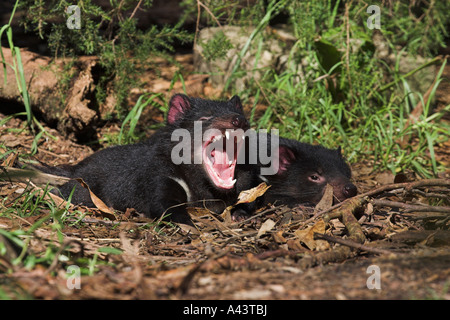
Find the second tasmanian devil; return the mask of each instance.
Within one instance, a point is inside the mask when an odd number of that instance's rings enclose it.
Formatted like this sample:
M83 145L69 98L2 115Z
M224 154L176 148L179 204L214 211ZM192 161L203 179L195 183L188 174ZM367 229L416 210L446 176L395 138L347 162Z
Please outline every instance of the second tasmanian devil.
M92 192L109 206L121 211L132 208L150 217L159 217L164 213L170 215L169 219L176 222L189 223L189 218L186 211L186 204L205 205L213 211L218 212L235 202L239 192L251 187L252 175L244 171L237 175L236 162L240 141L233 138L233 144L228 144L230 136L226 131L239 129L248 130L249 124L245 117L239 97L235 96L228 101L215 101L189 97L181 94L175 94L170 101L166 126L158 131L146 141L136 144L110 147L97 152L73 166L49 167L44 165L40 170L73 178L82 178L90 188ZM67 198L75 186L72 202L89 206L93 205L87 190L72 181L60 187L60 192ZM181 138L190 139L182 144ZM202 203L198 200L212 200Z
M276 162L276 170L271 174L262 174L258 176L271 186L266 193L264 198L266 202L282 204L293 206L301 204L317 204L323 196L326 184L330 184L333 188L334 203L340 202L357 194L357 188L351 181L351 170L341 153L341 149L329 149L319 145L312 145L272 135L268 135L267 144L272 161ZM274 137L279 138L278 147L271 150L271 142ZM261 152L261 141L259 141L258 148L249 149L255 152ZM259 164L260 168L265 166Z

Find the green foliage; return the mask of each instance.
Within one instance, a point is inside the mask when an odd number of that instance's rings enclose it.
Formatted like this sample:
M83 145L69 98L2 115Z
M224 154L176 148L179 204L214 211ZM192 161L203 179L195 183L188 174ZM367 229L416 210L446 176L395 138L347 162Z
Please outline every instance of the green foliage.
M330 147L342 146L352 161L370 157L380 166L396 172L411 167L423 176L435 175L440 169L434 155L434 146L442 139L448 139L448 128L436 122L443 112L430 116L431 102L435 94L433 90L419 119L411 125L407 125L409 114L426 93L411 90L411 76L421 69L438 61L432 60L406 74L400 72L398 65L393 67L375 56L374 32L380 33L387 42L387 46L399 61L404 52L430 57L436 54L449 36L450 6L449 1L396 1L379 4L381 30L368 29L367 21L371 14L366 11L369 4L362 1L321 0L315 1L257 1L249 5L241 1L185 0L180 5L186 10L180 21L174 26L150 27L146 30L139 29L133 13L136 9L151 10L152 1L144 1L138 9L136 0L111 0L109 10L98 6L91 0L80 2L82 27L78 30L68 30L64 21L69 17L64 8L76 2L64 0L21 0L20 4L27 12L25 26L47 39L56 56L90 54L98 56L103 69L97 87L97 100L102 101L106 96L106 84L112 81L120 106L128 95L130 88L138 85L140 72L153 65L150 56L166 56L173 51L173 41L191 42L195 36L181 27L188 18L198 18L198 27L234 25L255 27L236 58L236 63L225 84L225 94L238 94L247 101L269 105L263 115L258 117L253 109L250 117L252 124L260 128L277 127L282 135L309 142L320 143ZM250 82L243 92L234 92L236 80L248 73L242 60L251 48L256 47L259 60L261 45L271 30L270 26L279 22L286 23L296 40L287 53L288 58L284 68L254 69L263 75L261 80ZM118 143L134 142L139 137L135 130L142 111L147 105L164 109L159 103L149 102L151 96L142 97L131 110L118 110L123 122ZM202 44L205 58L211 60L224 58L233 45L220 31L212 40ZM398 144L405 136L411 141L411 145ZM181 74L177 73L173 80L180 79L184 83ZM441 83L441 74L435 83Z
M106 84L112 81L112 89L116 92L119 115L124 115L121 110L131 88L140 86L140 74L150 66L158 67L150 61L152 56L162 56L170 59L169 53L174 51L173 44L176 40L181 43L192 41L193 36L181 28L183 20L174 26L165 26L160 28L153 26L145 30L138 28L137 20L134 16L135 10L151 10L152 1L143 1L138 8L138 2L133 0L115 1L110 1L110 7L106 8L99 7L91 0L80 2L61 0L20 0L20 7L26 10L27 14L24 23L26 29L34 31L47 40L50 48L56 56L95 55L99 57L102 73L96 88L96 97L101 102L106 96ZM66 22L73 14L65 13L66 7L77 3L80 9L81 29L68 29Z
M408 52L421 54L425 56L430 56L437 53L437 48L445 46L445 38L449 36L450 4L448 1L427 1L421 0L419 1L393 1L383 12L381 16L381 23L385 32L382 33L389 39L392 44L397 44L405 47Z
M419 119L411 125L407 125L408 115L423 98L425 92L411 91L410 78L418 71L432 64L440 63L442 67L435 86L439 85L445 61L434 59L405 74L401 73L398 66L391 67L375 56L374 32L381 32L398 61L404 52L431 57L444 43L450 19L450 3L442 1L431 2L419 1L414 3L399 1L380 4L381 16L381 30L370 30L367 26L367 20L372 14L366 12L367 4L361 1L346 2L342 1L321 0L317 1L270 1L254 22L251 7L240 15L232 14L227 15L240 21L227 21L232 24L242 24L241 20L250 21L256 28L239 54L237 62L225 86L232 91L236 79L249 72L240 65L239 57L243 57L249 47L258 47L269 18L271 22L280 14L287 15L287 25L297 40L288 53L288 62L282 71L270 67L259 71L263 73L263 80L249 83L243 92L238 92L243 98L268 105L263 115L257 120L253 109L250 120L255 127L268 129L274 127L279 129L281 135L312 143L320 143L330 147L342 146L351 162L369 158L378 166L398 172L409 168L426 177L436 175L441 169L435 159L434 146L448 137L449 126L438 122L444 110L430 117L431 106L435 92L434 88ZM212 13L223 12L225 4L216 8L212 2L204 2ZM209 18L208 23L215 26L217 20ZM412 143L398 143L404 139ZM212 15L205 10L204 15Z
M233 48L233 46L230 41L223 32L217 32L210 41L206 42L201 42L200 44L204 49L203 53L204 57L207 61L213 61L217 59L221 59L225 57L229 50Z
M10 17L9 23L5 25L0 28L0 40L2 39L3 33L6 33L7 40L10 48L13 60L13 65L8 65L10 67L13 69L17 83L18 89L25 107L27 118L27 124L31 127L33 120L33 115L32 115L30 99L26 84L23 66L21 59L20 48L14 45L11 24L13 18L16 10L18 6L19 0L17 0L14 7ZM6 85L7 81L7 64L4 57L3 50L0 50L3 67L4 75L4 82Z
M122 123L122 124L118 139L118 143L121 144L125 142L125 144L136 142L139 138L135 132L136 126L145 107L149 105L162 107L155 99L162 96L162 94L152 94L143 102L147 95L141 95L135 105L130 111Z

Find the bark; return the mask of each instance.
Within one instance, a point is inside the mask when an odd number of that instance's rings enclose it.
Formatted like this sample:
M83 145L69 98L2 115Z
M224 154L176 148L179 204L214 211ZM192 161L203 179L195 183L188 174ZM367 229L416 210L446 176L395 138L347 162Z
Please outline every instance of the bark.
M110 97L106 100L108 104L99 106L95 99L96 75L99 70L98 65L98 59L94 57L80 57L69 72L64 75L63 68L70 61L66 59L54 59L21 49L21 55L27 87L30 97L33 112L42 116L44 121L53 126L57 126L58 130L71 139L89 138L94 132L94 128L101 116L100 111L110 112L112 108L108 103L115 100ZM10 48L2 48L7 66L7 74L6 81L0 81L0 98L2 102L1 110L11 113L23 111L17 107L23 105L19 92L13 68L13 59ZM64 87L62 79L70 74L71 78L69 86Z

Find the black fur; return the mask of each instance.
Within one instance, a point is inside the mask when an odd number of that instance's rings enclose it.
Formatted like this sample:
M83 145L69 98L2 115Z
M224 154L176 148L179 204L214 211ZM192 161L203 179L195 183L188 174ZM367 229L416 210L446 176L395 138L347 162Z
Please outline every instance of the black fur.
M351 176L351 171L345 160L342 156L340 148L333 150L317 145L312 145L279 137L279 154L273 156L279 160L279 169L277 173L273 175L265 175L261 177L271 185L265 195L265 201L271 203L284 204L289 206L293 206L301 204L310 204L314 205L318 203L322 197L327 183L333 185L334 202L339 202L344 200L357 194L357 188L350 182ZM272 139L269 134L268 142Z
M193 133L194 121L202 120L204 132L208 127L222 130L239 128L244 130L248 129L248 122L244 116L241 103L237 95L228 101L215 101L193 98L179 94L172 97L169 108L167 125L158 131L146 141L136 144L111 147L97 152L74 166L64 166L56 168L40 167L42 171L74 178L82 178L94 193L109 206L121 211L132 208L150 217L160 217L163 213L170 214L170 219L175 222L190 223L185 204L189 199L185 189L178 181L183 180L189 191L193 205L202 206L203 202L197 200L214 200L203 203L210 209L220 213L225 207L234 203L239 192L250 187L254 178L247 170L235 171L236 184L230 189L218 188L210 179L202 164L174 164L171 159L172 148L180 142L170 140L175 129L183 128ZM75 182L70 182L60 187L61 194L67 197L75 186L72 203L93 206L88 191ZM191 159L196 151L192 148Z

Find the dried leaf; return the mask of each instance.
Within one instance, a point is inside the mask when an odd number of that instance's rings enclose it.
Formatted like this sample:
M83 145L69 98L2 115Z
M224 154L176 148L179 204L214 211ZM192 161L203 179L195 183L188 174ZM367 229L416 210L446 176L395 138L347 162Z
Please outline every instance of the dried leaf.
M376 175L375 180L381 185L385 185L394 183L394 176L392 172L390 171L386 171Z
M272 234L274 235L272 235L275 242L279 243L277 244L282 244L287 242L286 238L284 238L282 234L283 234L283 231L281 230L279 231Z
M248 190L243 191L239 194L238 199L236 205L242 203L249 203L255 201L255 199L263 195L270 187L264 182L258 185L258 186Z
M261 226L256 237L257 238L259 238L264 234L269 231L275 226L275 222L273 220L269 219L265 221Z
M264 194L270 186L269 186L264 182L258 185L258 186L248 190L241 191L238 197L238 201L232 206L227 207L220 215L223 220L225 225L229 225L229 224L233 223L231 212L234 206L235 206L241 203L249 203L254 201L260 196Z
M10 167L14 165L18 157L18 153L17 152L13 152L2 162L1 166L3 166ZM1 153L1 149L0 151Z
M198 229L193 226L181 223L177 223L178 227L184 231L184 232L192 234L199 235L200 233Z
M233 206L228 206L222 213L220 216L224 221L225 225L228 225L232 223L231 208L232 210Z
M331 207L333 203L333 187L329 184L327 184L325 188L324 193L321 199L317 205L316 205L314 210L314 214L321 211L325 210Z
M188 207L187 210L188 214L192 217L192 216L196 217L200 217L211 214L211 211L205 208L197 207Z
M302 242L311 250L325 250L329 248L328 242L323 240L314 240L314 233L325 233L325 223L321 218L314 226L310 226L303 230L295 230L295 234L299 239Z
M97 208L101 211L108 214L112 215L115 220L115 215L113 211L99 198L92 192L87 184L81 178L77 178L73 180L75 180L79 182L82 186L88 190L92 201L96 207Z

